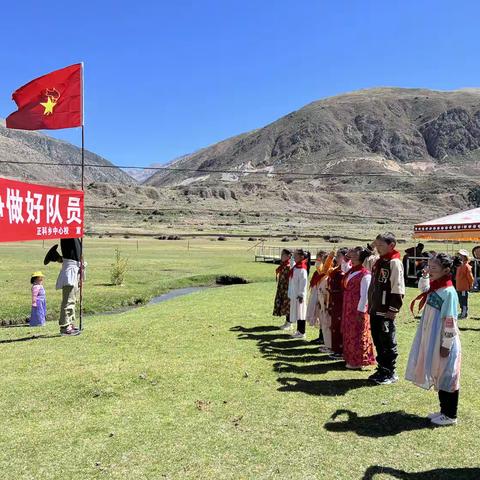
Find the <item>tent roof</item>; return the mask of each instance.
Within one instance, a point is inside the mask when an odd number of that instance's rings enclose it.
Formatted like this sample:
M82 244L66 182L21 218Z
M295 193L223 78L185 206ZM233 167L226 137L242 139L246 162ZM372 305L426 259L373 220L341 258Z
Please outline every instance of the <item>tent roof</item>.
M419 238L437 240L442 240L475 241L480 240L480 208L468 210L418 224L414 226L414 237Z

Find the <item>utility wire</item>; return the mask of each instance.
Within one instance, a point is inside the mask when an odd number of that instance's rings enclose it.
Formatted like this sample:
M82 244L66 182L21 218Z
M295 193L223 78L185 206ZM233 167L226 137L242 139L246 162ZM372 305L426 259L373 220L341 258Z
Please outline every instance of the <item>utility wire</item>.
M278 176L320 177L322 178L349 177L380 177L409 178L414 179L438 176L434 173L423 174L417 173L413 174L403 174L375 172L330 173L312 173L296 171L285 171L275 172L252 170L237 170L215 169L205 169L162 167L128 166L121 166L102 164L85 164L84 166L90 168L107 168L124 170L129 169L176 172L213 173L240 175L255 175ZM31 162L7 160L1 160L0 164L25 165L32 165L74 167L81 167L81 163L51 162L44 162L40 163L31 161ZM466 177L455 177L458 178L470 179Z

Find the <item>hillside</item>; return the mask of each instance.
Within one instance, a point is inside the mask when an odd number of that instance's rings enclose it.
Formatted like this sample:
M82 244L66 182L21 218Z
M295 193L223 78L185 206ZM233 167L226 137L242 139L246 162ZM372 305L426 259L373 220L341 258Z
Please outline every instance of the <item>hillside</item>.
M346 94L314 102L262 128L231 138L176 161L171 166L175 168L201 171L158 172L146 181L147 185L172 188L184 195L201 199L205 198L236 199L238 204L257 204L259 208L310 208L326 212L391 214L404 215L421 210L427 215L467 207L466 194L477 182L476 178L480 172L480 89L443 92L420 89L376 88ZM282 172L297 172L293 175L273 175ZM207 173L212 170L222 170L228 173Z
M451 169L468 161L470 165L480 160L480 90L467 90L444 92L416 89L380 88L364 90L316 101L260 129L232 138L183 158L173 164L179 168L217 169L278 172L283 171L298 171L312 173L366 172L413 173L419 171L431 171L439 167ZM147 182L152 185L170 185L184 181L187 175L190 184L201 175L158 172Z
M33 181L63 184L74 184L80 182L80 166L60 166L48 165L49 163L76 164L81 163L81 149L67 142L61 141L36 132L6 129L4 120L0 120L0 175L26 181ZM99 167L86 167L85 172L85 182L100 182L132 185L136 183L134 179L105 159L89 151L85 151L85 163L97 165ZM22 165L18 163L3 163L8 162L27 162L28 164ZM107 166L112 168L103 168Z

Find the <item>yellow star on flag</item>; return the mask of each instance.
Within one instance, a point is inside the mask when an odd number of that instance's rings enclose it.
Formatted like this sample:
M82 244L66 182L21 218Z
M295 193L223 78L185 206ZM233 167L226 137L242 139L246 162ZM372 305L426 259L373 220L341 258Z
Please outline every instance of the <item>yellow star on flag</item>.
M45 109L43 113L45 115L49 115L53 114L53 109L56 105L56 102L52 100L53 99L49 96L47 99L47 102L40 102L40 106L41 104L44 108Z

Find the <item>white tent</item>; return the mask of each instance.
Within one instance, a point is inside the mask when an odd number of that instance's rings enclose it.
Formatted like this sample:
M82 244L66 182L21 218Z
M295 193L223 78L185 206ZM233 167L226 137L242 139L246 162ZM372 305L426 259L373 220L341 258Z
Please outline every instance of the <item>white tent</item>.
M418 224L414 226L414 237L422 239L435 240L473 241L480 241L480 208L475 209L468 210Z

